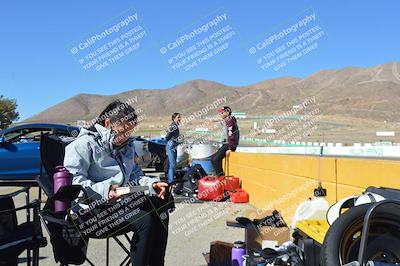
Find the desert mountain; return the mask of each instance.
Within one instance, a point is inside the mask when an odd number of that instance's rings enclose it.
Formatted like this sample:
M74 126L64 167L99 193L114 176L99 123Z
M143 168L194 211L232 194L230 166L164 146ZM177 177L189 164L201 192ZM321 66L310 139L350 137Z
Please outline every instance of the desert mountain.
M308 97L315 96L316 102L323 115L361 118L379 121L398 121L400 113L400 62L391 62L385 64L366 68L350 67L334 70L325 70L319 71L303 79L292 77L286 77L263 81L249 86L231 87L220 83L204 80L194 80L166 89L140 89L127 91L119 94L109 96L89 94L79 94L47 109L29 118L23 122L74 122L82 119L86 120L95 117L108 102L116 98L123 100L132 99L138 99L134 105L142 109L148 117L166 116L177 111L187 115L199 110L218 99L226 96L227 105L231 106L235 111L245 112L249 115L268 115L290 110L293 106L301 103Z

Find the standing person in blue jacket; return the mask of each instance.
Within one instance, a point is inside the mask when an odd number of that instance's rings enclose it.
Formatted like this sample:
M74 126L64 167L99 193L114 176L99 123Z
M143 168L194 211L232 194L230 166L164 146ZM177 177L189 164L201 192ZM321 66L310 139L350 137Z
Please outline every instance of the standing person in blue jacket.
M177 151L178 141L180 133L179 132L179 126L181 121L181 117L180 113L173 113L172 116L172 122L169 126L166 131L167 132L166 137L165 137L167 141L166 150L167 155L169 164L168 173L168 182L172 182L174 179L175 171L176 167Z

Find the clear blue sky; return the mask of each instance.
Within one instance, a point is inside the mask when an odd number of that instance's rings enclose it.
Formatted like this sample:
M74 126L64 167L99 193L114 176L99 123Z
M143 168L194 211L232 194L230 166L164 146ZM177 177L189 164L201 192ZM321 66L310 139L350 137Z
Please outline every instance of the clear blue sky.
M230 85L245 85L280 76L293 76L304 77L321 69L341 68L347 66L371 66L391 61L399 61L400 38L399 19L400 1L247 1L215 0L191 1L176 0L162 1L125 1L74 0L64 1L17 1L5 0L0 3L0 30L1 34L0 51L0 94L17 100L22 120L42 110L79 93L112 94L136 88L165 88L194 79L204 79L216 81ZM308 8L312 8L326 33L324 44L316 53L302 59L279 71L262 71L248 52L249 47L281 25L289 25L292 19ZM233 27L238 38L227 54L189 71L175 71L170 68L165 57L160 54L160 47L172 40L181 32L192 29L196 23L208 20L203 17L222 8L229 16L229 24ZM99 72L93 71L84 71L70 51L72 44L76 44L92 33L100 32L115 21L119 21L118 15L134 8L150 36L135 55L127 55L121 62Z

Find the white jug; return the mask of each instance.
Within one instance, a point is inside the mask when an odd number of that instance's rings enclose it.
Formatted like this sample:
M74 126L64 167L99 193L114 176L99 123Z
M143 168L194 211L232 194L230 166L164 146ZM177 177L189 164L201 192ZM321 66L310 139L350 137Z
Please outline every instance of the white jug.
M326 215L329 208L329 204L327 200L323 197L314 197L312 200L310 197L310 199L300 204L297 208L294 216L292 220L292 229L296 227L296 222L300 220L326 220Z

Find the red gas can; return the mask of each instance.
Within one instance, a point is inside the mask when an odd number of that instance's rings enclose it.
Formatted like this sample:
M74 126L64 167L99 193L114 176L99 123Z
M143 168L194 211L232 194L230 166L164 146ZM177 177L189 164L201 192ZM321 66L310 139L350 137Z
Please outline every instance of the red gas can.
M238 177L232 176L225 176L225 190L230 191L235 190L239 188L240 188L240 179Z
M249 194L244 190L240 188L237 189L229 192L230 196L231 202L236 203L245 203L249 202Z
M224 178L222 177L210 176L205 176L198 181L198 199L206 201L209 201L214 200L219 201L223 199L224 189Z

